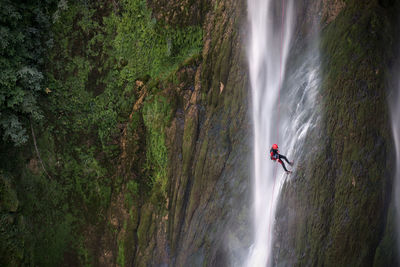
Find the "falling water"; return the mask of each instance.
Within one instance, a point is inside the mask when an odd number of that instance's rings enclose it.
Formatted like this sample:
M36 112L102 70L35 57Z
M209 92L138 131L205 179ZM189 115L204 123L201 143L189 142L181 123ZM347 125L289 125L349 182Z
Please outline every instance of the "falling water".
M271 11L274 6L273 0L248 0L248 15L250 22L250 41L248 55L252 96L253 101L252 105L253 111L254 137L254 206L255 216L254 220L255 234L255 239L247 261L247 266L266 266L271 252L271 239L269 238L272 221L274 205L270 205L275 198L272 191L274 185L273 166L268 157L269 148L273 141L277 142L276 132L273 126L273 116L277 116L276 105L279 96L281 75L284 76L287 57L290 43L292 19L292 2L288 4L286 10L277 16ZM286 19L281 19L284 13Z
M248 0L248 14L250 26L250 37L248 45L248 55L252 96L252 109L254 129L254 228L255 232L254 241L245 264L252 267L271 265L271 260L273 228L277 198L286 175L282 172L282 168L269 159L269 150L272 144L280 142L280 151L290 159L301 154L301 146L308 131L318 123L318 114L316 107L316 98L319 85L319 59L317 45L308 45L312 48L307 50L297 67L287 70L286 63L288 57L294 20L293 15L293 2L289 0ZM282 87L280 80L282 74L283 80ZM276 10L283 10L282 14ZM277 175L273 174L277 171Z

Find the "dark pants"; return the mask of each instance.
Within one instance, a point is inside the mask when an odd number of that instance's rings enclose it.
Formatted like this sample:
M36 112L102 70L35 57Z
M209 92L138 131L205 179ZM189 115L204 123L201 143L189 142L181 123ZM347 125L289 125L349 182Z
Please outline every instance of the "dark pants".
M284 155L278 154L279 158L278 157L278 162L282 164L282 166L286 172L288 171L284 163L281 159L285 160L289 165L290 163L286 157Z

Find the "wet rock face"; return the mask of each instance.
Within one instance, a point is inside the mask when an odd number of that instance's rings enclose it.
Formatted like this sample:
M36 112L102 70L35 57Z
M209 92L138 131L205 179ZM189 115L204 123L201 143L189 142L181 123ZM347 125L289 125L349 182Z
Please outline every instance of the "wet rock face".
M164 89L176 104L174 117L166 131L166 144L168 148L169 160L168 174L169 178L169 187L166 202L167 208L162 210L156 209L151 203L143 205L138 215L137 236L137 248L133 262L139 266L167 264L174 266L230 266L233 261L239 261L238 255L249 246L249 215L251 150L250 143L251 126L248 111L249 96L248 91L247 67L244 45L244 24L246 20L246 0L216 1L147 1L154 7L155 15L171 23L178 20L187 25L202 23L204 34L204 47L199 59L186 65L176 73L178 84L168 83Z
M206 18L204 48L202 55L203 60L195 75L194 89L188 101L184 101L182 112L184 116L180 130L178 127L175 136L180 136L181 143L175 144L182 152L171 155L172 171L171 180L171 211L169 225L171 250L176 256L173 263L179 266L185 266L192 263L220 266L228 265L233 252L242 248L233 242L246 230L247 221L249 189L249 162L243 159L249 159L250 146L242 140L248 140L250 127L248 116L248 102L246 68L240 28L245 15L243 11L244 1L215 1L214 12L208 14Z
M340 13L326 16L320 32L322 65L321 104L323 119L321 125L310 134L304 148L307 156L299 162L299 166L293 179L284 184L276 217L274 265L281 266L397 266L395 234L393 224L393 210L389 208L392 198L393 157L391 132L387 106L387 80L396 47L395 33L398 28L396 14L399 6L397 2L387 9L380 1L346 1L345 5L339 5ZM324 1L324 5L337 5L337 1Z

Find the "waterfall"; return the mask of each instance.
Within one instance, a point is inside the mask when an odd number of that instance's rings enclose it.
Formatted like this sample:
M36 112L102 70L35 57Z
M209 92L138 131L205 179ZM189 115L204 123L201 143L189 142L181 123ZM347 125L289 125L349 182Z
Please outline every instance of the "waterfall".
M247 45L252 99L252 106L254 146L253 185L254 203L254 240L244 264L250 267L272 265L272 243L276 203L283 183L287 177L279 163L272 162L269 157L269 149L273 143L278 143L280 152L292 160L302 153L301 148L307 134L318 122L319 114L316 107L316 101L319 85L319 60L318 45L310 44L302 56L297 56L296 65L288 67L286 66L289 53L294 22L293 13L293 2L289 0L248 0L248 15L250 27L250 37ZM280 89L280 74L283 81ZM283 10L281 4L286 4ZM278 110L278 101L281 105ZM277 115L279 109L281 115Z
M272 196L272 190L275 182L278 189L282 180L282 176L275 176L279 180L274 182L273 171L274 164L269 160L269 149L273 142L277 142L276 129L273 118L277 115L276 106L279 95L280 77L285 75L285 65L289 50L292 21L292 2L290 1L284 11L286 19L282 20L282 13L275 15L272 11L275 3L271 0L248 0L248 14L250 25L250 42L248 46L248 54L252 100L252 110L254 130L254 217L255 240L247 260L247 266L265 266L270 258L271 248L271 240L269 230L272 229L275 205L272 205L277 195ZM282 4L281 0L274 2ZM280 22L284 20L284 25Z

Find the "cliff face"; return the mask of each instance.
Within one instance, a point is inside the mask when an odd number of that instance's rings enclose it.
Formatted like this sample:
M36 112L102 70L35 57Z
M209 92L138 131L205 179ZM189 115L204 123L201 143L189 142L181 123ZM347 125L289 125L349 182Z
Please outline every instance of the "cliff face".
M215 11L207 15L205 23L205 35L203 57L196 76L194 90L189 101L183 101L184 124L172 130L175 142L171 159L170 216L169 227L172 250L177 252L176 265L184 266L192 262L206 262L212 265L227 265L233 249L240 249L241 243L235 244L240 247L230 248L226 244L242 239L248 223L249 171L250 162L242 158L250 159L250 150L247 141L251 130L248 115L248 88L245 58L245 52L242 46L243 40L242 26L245 19L245 1L212 2ZM180 123L176 119L176 127Z
M249 140L251 129L248 107L249 99L243 33L246 16L246 1L212 1L193 4L188 1L165 5L159 2L155 14L158 19L163 19L169 23L176 20L190 25L202 22L203 34L203 49L199 58L186 63L175 73L176 82L168 82L157 85L169 102L175 103L170 122L165 129L165 137L168 154L168 180L165 192L156 202L150 200L143 202L140 208L134 211L134 219L119 217L119 225L132 224L131 229L118 237L119 242L134 243L131 247L126 246L124 251L126 264L134 264L139 266L169 264L174 266L201 265L225 266L238 257L241 250L248 246L249 230L249 221L250 147ZM207 5L208 9L201 18L197 12ZM127 147L131 145L128 140ZM163 203L161 208L158 203ZM193 7L199 5L198 9Z
M26 146L17 149L6 142L0 143L0 263L4 265L30 265L53 266L62 262L69 267L90 264L97 266L229 266L242 264L252 240L251 183L252 153L252 127L249 112L250 98L246 57L246 0L158 1L87 1L70 5L61 0L52 19L52 47L46 67L46 89L39 98L46 119L40 123L32 122L32 136ZM296 19L288 73L294 68L311 42L320 41L321 81L317 107L321 112L321 123L308 136L294 175L284 183L277 210L274 234L274 266L397 266L392 197L393 154L387 106L388 88L396 47L398 1L384 0L374 1L308 0L295 2ZM163 72L164 60L172 64Z
M322 63L320 92L317 107L322 113L321 123L308 137L295 175L284 184L276 217L274 264L280 266L305 265L343 266L396 265L393 212L390 207L392 178L393 154L387 107L387 82L395 49L396 12L398 5L394 2L375 1L368 3L357 1L303 1L296 4L296 21L293 49L288 62L294 62L313 40L319 40ZM171 125L167 130L170 166L167 205L162 214L155 212L152 204L145 204L139 213L138 229L148 229L138 237L147 241L138 247L135 262L157 264L164 262L180 266L191 263L220 266L229 264L229 260L237 258L250 241L249 221L249 169L251 157L251 144L242 141L250 139L250 126L247 113L248 98L243 49L245 41L238 31L244 20L246 2L234 3L227 1L223 3L212 2L210 11L205 18L203 27L205 36L202 57L189 72L193 80L177 88L171 87L180 99ZM180 91L186 86L194 89Z
M48 12L52 14L49 37L48 58L42 60L45 64L43 90L39 98L45 118L37 123L32 120L32 134L26 146L17 149L7 142L0 143L1 151L0 176L1 264L8 265L28 264L54 267L61 262L70 266L90 264L97 266L142 266L168 264L176 266L197 265L228 265L230 261L236 259L249 242L250 146L248 142L251 129L248 108L249 99L245 51L243 47L246 16L246 1L133 1L97 1L73 2L61 1Z
M338 4L333 15L330 10L322 19L320 37L321 43L320 50L322 62L320 101L319 106L323 114L321 124L309 135L295 175L284 184L276 216L274 264L278 266L397 266L393 210L391 209L393 176L393 146L387 108L388 82L396 49L397 12L399 5L394 1L345 1L323 1L323 4ZM323 8L320 14L325 14Z

